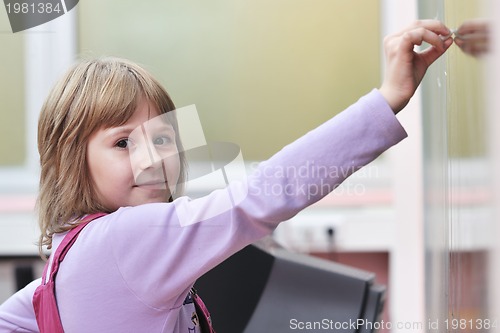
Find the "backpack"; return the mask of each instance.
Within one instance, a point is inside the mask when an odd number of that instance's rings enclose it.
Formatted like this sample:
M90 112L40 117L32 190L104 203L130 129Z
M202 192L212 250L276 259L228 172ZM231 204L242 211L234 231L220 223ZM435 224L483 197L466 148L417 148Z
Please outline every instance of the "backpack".
M43 273L41 285L36 289L32 300L37 323L41 333L64 333L59 313L55 296L55 280L60 264L69 250L76 240L79 234L84 227L93 220L107 214L103 213L95 213L85 217L79 225L70 230L54 253L51 266L48 260L46 264ZM193 300L200 323L200 328L203 333L216 333L212 326L210 315L206 307L201 299L193 288L190 293ZM50 273L47 279L47 274L50 265Z

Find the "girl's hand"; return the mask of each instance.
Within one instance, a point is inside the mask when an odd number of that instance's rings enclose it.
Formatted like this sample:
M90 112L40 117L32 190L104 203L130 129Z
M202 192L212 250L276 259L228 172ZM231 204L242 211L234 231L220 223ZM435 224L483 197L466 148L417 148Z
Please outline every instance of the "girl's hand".
M384 40L384 47L386 58L386 71L384 80L379 90L395 113L398 113L410 100L421 81L428 67L438 58L444 53L453 42L452 34L448 28L438 20L421 20L414 23L402 31L386 37ZM422 52L414 52L414 46L422 44L423 41L431 45Z

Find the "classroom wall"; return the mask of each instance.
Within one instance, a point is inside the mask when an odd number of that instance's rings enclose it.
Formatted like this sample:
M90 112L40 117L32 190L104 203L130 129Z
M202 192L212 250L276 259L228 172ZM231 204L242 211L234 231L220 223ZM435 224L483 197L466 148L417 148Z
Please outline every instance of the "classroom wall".
M25 140L24 77L24 61L23 57L24 53L23 34L14 35L11 31L10 26L6 12L0 10L0 43L2 51L0 53L0 163L0 167L11 166L20 166L24 163L26 155Z

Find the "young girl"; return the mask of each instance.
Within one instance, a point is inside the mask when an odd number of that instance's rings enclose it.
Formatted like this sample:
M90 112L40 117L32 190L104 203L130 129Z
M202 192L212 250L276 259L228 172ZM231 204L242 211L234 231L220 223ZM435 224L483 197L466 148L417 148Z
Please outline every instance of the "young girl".
M429 65L445 52L452 42L447 28L438 21L417 21L404 30L387 38L384 43L387 59L385 79L380 89L375 89L343 112L282 150L249 175L246 183L237 182L194 201L180 195L185 177L185 160L174 117L166 118L162 116L175 108L167 93L152 76L135 64L121 59L108 58L82 62L73 67L53 89L43 107L39 123L39 148L41 163L39 218L42 231L41 242L55 251L69 230L74 228L89 214L103 212L108 214L94 220L83 229L62 262L55 281L59 315L65 332L201 332L190 291L197 278L245 246L272 232L280 222L288 219L327 194L343 181L344 172L306 175L300 178L271 172L310 164L321 170L355 170L365 165L406 136L395 116L409 101ZM32 301L35 289L42 283L39 278L14 295L0 307L0 332L38 332ZM228 194L244 194L231 206L223 206ZM275 186L286 189L281 195L258 190ZM414 46L423 42L431 44L428 49L420 53L414 51ZM206 213L219 206L225 208L212 215Z

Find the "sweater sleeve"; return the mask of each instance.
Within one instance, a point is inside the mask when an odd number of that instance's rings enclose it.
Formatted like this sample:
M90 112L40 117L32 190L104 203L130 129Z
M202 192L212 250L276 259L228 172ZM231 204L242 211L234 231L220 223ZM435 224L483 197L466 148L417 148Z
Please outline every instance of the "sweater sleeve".
M0 307L0 332L39 332L32 304L32 298L35 290L41 283L41 279L37 279L29 284L27 286L16 293L4 302Z
M217 190L205 197L192 200L182 197L169 204L152 204L120 209L109 217L117 222L108 224L114 235L111 239L112 250L121 275L132 292L144 302L153 307L162 308L168 298L171 304L180 305L186 290L203 274L242 248L272 232L279 223L292 217L303 209L324 197L355 171L373 160L384 151L406 137L406 133L383 98L377 90L374 90L341 113L284 148L268 160L260 164L248 177L246 182L231 183L225 190Z

